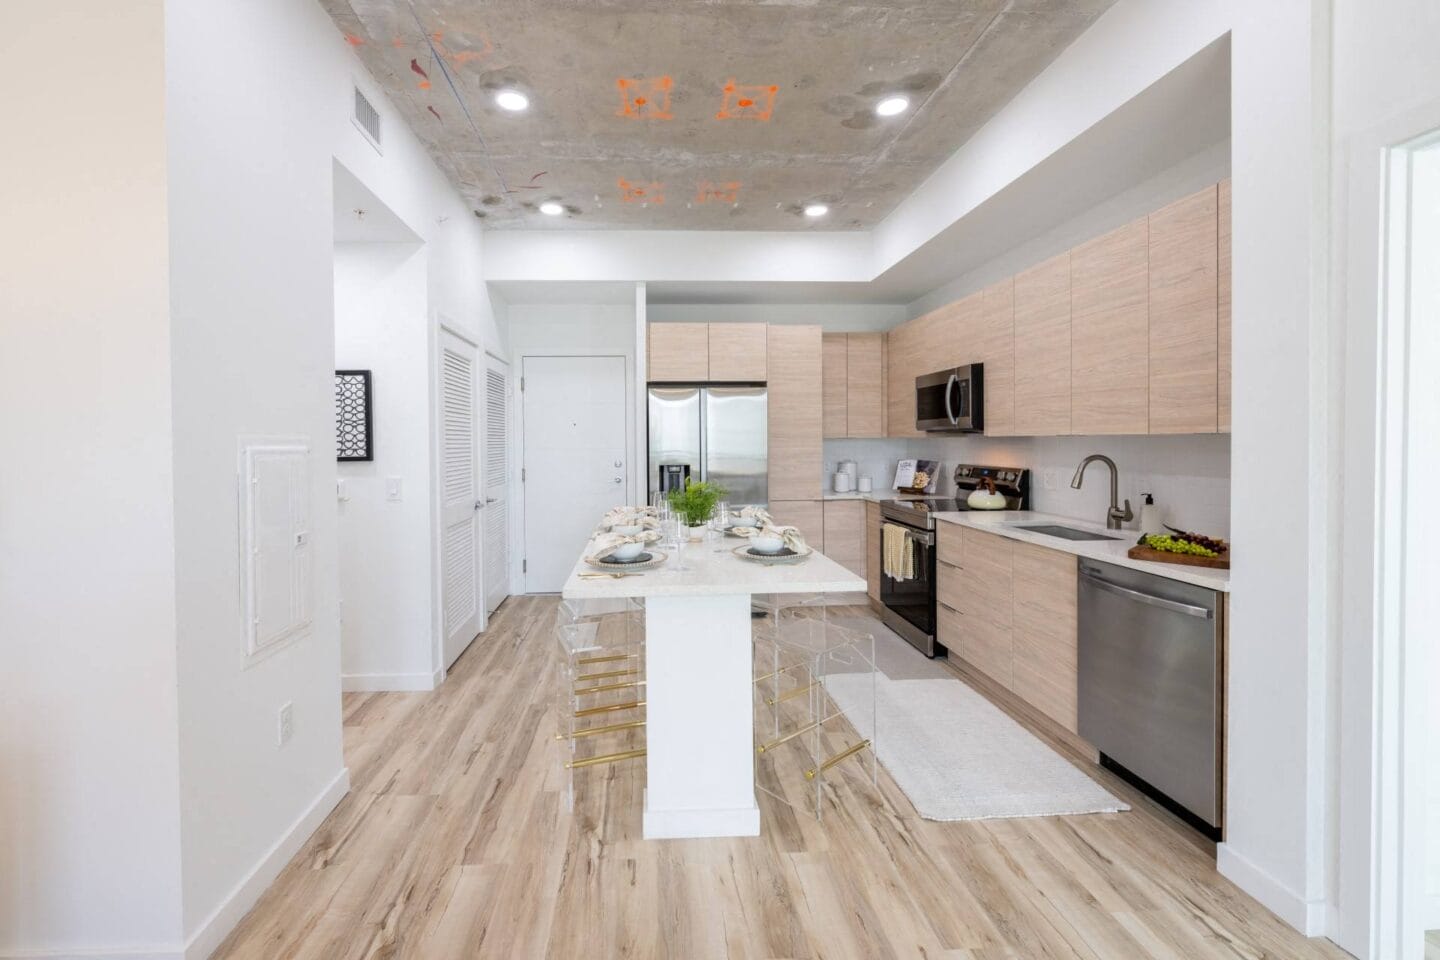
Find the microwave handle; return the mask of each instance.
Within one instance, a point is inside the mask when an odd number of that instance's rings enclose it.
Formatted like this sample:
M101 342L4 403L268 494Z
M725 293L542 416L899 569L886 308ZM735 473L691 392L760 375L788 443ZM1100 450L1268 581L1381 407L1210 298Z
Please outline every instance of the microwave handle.
M945 390L945 406L947 417L952 425L958 425L958 416L954 410L952 402L952 398L958 379L958 375L952 371L949 377Z

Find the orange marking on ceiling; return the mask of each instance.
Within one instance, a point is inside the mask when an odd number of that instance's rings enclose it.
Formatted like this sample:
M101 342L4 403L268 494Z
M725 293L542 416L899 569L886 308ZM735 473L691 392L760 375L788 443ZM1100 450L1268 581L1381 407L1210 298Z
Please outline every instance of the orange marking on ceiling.
M731 79L723 86L722 105L715 118L721 120L744 119L769 121L773 114L775 100L779 88L775 85L741 85Z
M674 83L670 76L645 78L617 78L617 86L620 92L621 102L615 116L630 119L667 121L673 119L670 107L670 93Z
M633 183L623 178L619 178L617 183L623 203L653 203L661 206L665 203L664 186L660 181L652 181L648 183Z
M358 47L365 44L365 39L356 35L346 33L345 38L346 42L352 46Z
M718 203L731 204L738 202L738 194L742 185L740 181L718 182L703 180L697 183L697 191L694 202L698 204Z

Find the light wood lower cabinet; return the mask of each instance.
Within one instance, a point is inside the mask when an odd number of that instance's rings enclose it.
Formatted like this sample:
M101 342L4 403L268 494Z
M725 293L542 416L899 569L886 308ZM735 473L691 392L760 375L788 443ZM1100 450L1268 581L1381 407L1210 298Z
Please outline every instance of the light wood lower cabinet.
M937 640L951 655L1011 692L1073 734L1077 729L1078 678L1077 561L1074 556L953 524L941 523L937 532Z
M824 504L822 500L769 501L769 511L776 524L792 526L799 528L808 545L817 550L825 552L825 539Z
M866 552L865 503L860 500L828 500L823 502L823 530L824 552L828 557L860 576L866 576Z
M1071 555L1024 543L1012 543L1013 597L1013 691L1072 733L1077 731L1077 709L1078 685L1077 558Z
M865 509L865 574L867 582L867 594L874 603L880 603L881 574L882 570L880 557L882 520L879 504L873 501L866 501L864 505Z

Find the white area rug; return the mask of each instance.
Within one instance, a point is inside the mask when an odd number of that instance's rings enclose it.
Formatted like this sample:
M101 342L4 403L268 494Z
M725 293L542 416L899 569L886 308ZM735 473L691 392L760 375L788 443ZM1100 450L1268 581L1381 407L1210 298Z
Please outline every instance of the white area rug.
M877 756L924 819L940 821L1028 817L1125 811L1130 808L957 678L943 679L890 680L882 674L876 677ZM830 694L862 736L872 736L868 674L834 674L825 681Z

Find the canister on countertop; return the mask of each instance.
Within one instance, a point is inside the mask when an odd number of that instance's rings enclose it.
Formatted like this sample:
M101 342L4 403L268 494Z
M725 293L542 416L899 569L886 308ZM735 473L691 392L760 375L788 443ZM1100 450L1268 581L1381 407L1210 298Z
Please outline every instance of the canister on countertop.
M1164 534L1165 530L1159 507L1155 504L1153 495L1149 493L1142 493L1144 500L1140 514L1139 524L1141 533L1146 534Z

